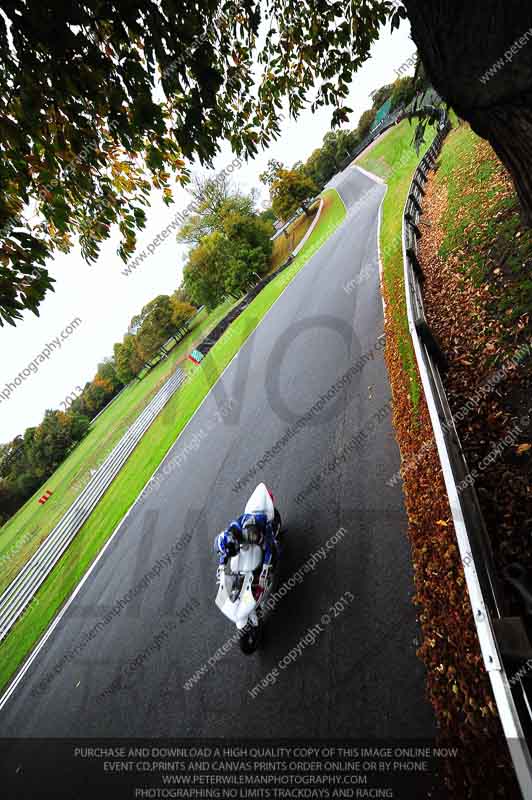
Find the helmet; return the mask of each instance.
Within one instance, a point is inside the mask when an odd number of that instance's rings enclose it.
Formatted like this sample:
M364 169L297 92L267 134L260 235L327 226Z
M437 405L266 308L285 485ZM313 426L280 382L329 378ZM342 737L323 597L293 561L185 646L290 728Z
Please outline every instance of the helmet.
M262 541L262 534L260 530L255 521L254 516L244 523L243 530L243 539L246 544L260 544Z
M242 539L242 533L240 527L235 523L231 523L228 528L227 531L228 536L233 538L240 543Z
M227 529L225 551L229 557L233 557L239 552L242 541L242 535L240 529L236 525L232 525Z

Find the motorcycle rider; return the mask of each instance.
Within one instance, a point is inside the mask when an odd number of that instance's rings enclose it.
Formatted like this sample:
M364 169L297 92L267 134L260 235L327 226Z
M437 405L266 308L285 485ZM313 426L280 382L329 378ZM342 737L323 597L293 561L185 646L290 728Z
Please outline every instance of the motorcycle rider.
M214 550L219 556L219 564L224 566L228 559L236 555L239 551L242 544L248 542L253 542L261 546L263 550L263 564L259 583L263 588L267 585L268 574L271 567L273 557L280 555L280 547L275 535L272 524L264 513L257 513L249 514L244 513L230 523L227 529L216 536L214 542Z

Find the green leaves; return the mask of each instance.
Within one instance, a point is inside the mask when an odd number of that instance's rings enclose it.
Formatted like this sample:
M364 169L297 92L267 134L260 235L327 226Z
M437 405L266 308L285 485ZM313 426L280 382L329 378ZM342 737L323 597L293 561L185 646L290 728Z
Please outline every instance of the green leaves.
M0 221L16 214L29 239L9 239L0 227L0 263L5 271L0 296L0 320L15 321L24 307L35 311L49 287L42 275L27 287L20 284L20 268L33 263L42 265L58 250L67 251L79 240L84 258L93 262L116 224L121 235L118 252L125 261L135 249L137 234L146 221L140 210L152 184L162 192L164 203L171 204L173 185L190 179L184 158L210 164L226 139L237 154L254 155L279 135L280 108L287 107L294 118L312 101L314 106L333 105L333 125L345 122L351 110L343 104L353 73L366 58L384 20L399 13L386 0L340 0L299 4L284 0L183 0L180 4L164 0L119 0L112 4L89 0L83 3L62 4L60 13L50 15L48 5L6 6L10 35L3 17L0 24ZM257 52L255 44L262 20L268 33ZM312 87L322 78L323 82L316 97ZM37 222L29 223L30 209Z
M255 283L258 275L262 275L269 267L272 249L270 226L257 215L238 207L236 203L227 201L219 210L219 228L203 236L196 247L191 251L184 273L184 286L188 295L199 305L206 305L210 310L220 303L227 293L238 297L250 283Z
M332 116L332 127L338 126L349 121L349 114L352 113L352 109L344 105L343 107L335 109Z
M406 10L404 6L395 6L390 4L392 9L394 10L391 16L391 31L398 29L402 20L407 18L407 14Z
M17 320L22 319L22 310L28 309L36 313L39 304L44 297L47 291L53 290L54 279L49 276L48 272L36 265L44 264L48 253L47 244L28 234L13 234L5 241L4 248L9 254L0 253L0 326L7 324L15 325ZM17 267L11 266L16 261ZM14 254L9 258L10 253Z

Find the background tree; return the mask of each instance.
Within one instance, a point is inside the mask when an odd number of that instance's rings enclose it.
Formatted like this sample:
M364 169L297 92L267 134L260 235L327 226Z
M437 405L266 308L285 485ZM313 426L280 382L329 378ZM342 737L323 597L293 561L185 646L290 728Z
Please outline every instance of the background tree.
M335 130L336 131L327 131L324 136L322 141L321 150L322 156L329 167L327 181L336 173L338 164L338 143L339 131Z
M23 452L24 442L23 437L17 436L9 443L0 446L0 476L5 477L14 473L21 468L24 462L24 457Z
M270 237L270 232L268 224L261 219L259 215L245 215L238 212L232 212L225 217L223 225L223 232L229 241L236 243L240 242L254 249L258 248L264 256L265 266L268 261L272 252L272 243Z
M374 91L370 95L372 102L372 106L376 111L390 98L393 91L393 84L387 84Z
M173 307L170 297L166 295L159 295L147 304L142 310L142 322L136 336L136 347L143 360L148 361L170 337L176 327L173 320Z
M94 418L105 406L112 398L115 393L110 382L96 374L93 380L87 383L82 396L83 400L81 412L88 416L89 419ZM69 410L73 410L71 405ZM74 406L74 411L76 410L76 406Z
M267 163L267 167L259 176L259 180L264 184L270 188L272 184L277 178L279 171L285 169L285 167L283 163L275 159L269 159Z
M341 130L337 132L336 141L336 150L335 154L336 168L336 172L340 169L343 162L355 149L361 138L356 130L352 131L346 130Z
M221 219L222 228L202 238L199 245L191 251L183 276L187 292L198 303L203 304L209 309L215 308L227 294L237 297L246 289L249 283L256 282L255 274L262 275L269 267L272 250L270 226L255 214L244 214L237 210L232 210Z
M87 433L90 423L87 417L71 410L67 412L47 410L40 425L26 429L23 437L19 436L0 448L0 524L2 524L25 503L28 498L38 490L47 479L63 461L70 451Z
M272 207L264 209L259 215L259 218L268 225L268 230L270 236L274 234L275 229L274 224L277 219Z
M208 310L214 309L224 298L226 293L225 286L225 271L227 263L231 256L231 245L221 232L217 231L203 238L200 244L190 252L188 261L183 270L183 279L188 293L198 305L205 305Z
M139 327L135 339L135 351L144 361L148 361L188 318L192 317L196 309L190 304L179 301L177 298L165 295L159 295L144 307L141 312L142 322Z
M226 293L234 296L238 296L250 286L254 285L264 271L264 265L265 261L263 252L260 247L254 248L242 241L233 244L229 252L227 261L224 272L224 286Z
M357 129L357 132L361 140L365 138L368 134L375 120L376 113L374 109L369 109L364 111L360 118Z
M11 502L16 498L17 504L21 503L21 499L26 496L27 491L30 495L38 485L37 480L31 473L26 454L25 443L31 441L35 428L27 430L24 437L20 436L15 437L11 442L3 446L2 458L0 462L0 477L4 479L12 490L10 500Z
M226 216L224 227L224 233L231 244L230 255L225 272L224 285L227 292L232 295L239 294L250 284L256 283L258 275L260 277L269 269L273 246L271 239L270 226L258 216L246 216L236 213Z
M178 303L183 303L187 304L192 307L193 311L196 310L194 305L191 300L186 291L186 288L182 282L176 291L171 295L173 302Z
M13 486L8 483L4 478L0 478L0 527L17 511L20 506L19 498Z
M160 295L144 306L129 324L137 333L128 332L123 341L114 345L114 356L105 358L98 364L96 373L92 380L87 382L79 395L71 401L66 411L47 410L40 425L28 428L22 436L17 436L10 443L0 446L0 525L4 524L49 477L88 432L91 420L111 401L126 383L133 379L144 366L144 360L150 357L170 335L195 313L195 307L182 299L186 296L185 288L181 287L170 296ZM263 245L267 252L271 252L271 243L265 231L267 225L256 216L255 225L260 227L260 234L249 225L247 217L240 219L237 213L226 220L226 229L231 234L251 243L249 260L245 257L247 269Z
M143 360L140 355L136 346L136 337L129 333L125 335L122 343L118 343L114 345L114 352L117 374L124 385L133 380L143 367Z
M336 173L336 156L335 151L331 148L324 145L320 148L315 149L307 161L304 168L306 173L311 179L317 187L323 187L327 182Z
M113 358L106 357L102 362L98 364L97 369L96 376L108 382L113 392L119 391L124 386L117 374L116 369L116 365Z
M270 195L272 203L272 209L278 218L286 222L300 207L308 214L308 201L317 193L317 188L313 181L302 169L296 170L280 169L270 187Z
M175 331L179 328L196 313L196 307L190 303L182 301L177 291L170 298L172 313L172 324Z
M24 434L22 451L19 456L19 467L21 474L16 476L15 482L22 494L28 492L33 493L52 472L61 464L72 445L81 440L88 430L89 419L80 415L50 409L45 412L43 420L39 426L27 429ZM19 478L26 476L26 485L22 486ZM15 477L12 471L7 476L11 481ZM27 480L31 475L31 484Z
M393 85L393 90L390 99L391 103L390 110L392 111L398 108L408 106L415 97L417 89L414 77L406 76L407 77L398 78Z
M71 443L76 444L81 441L88 432L90 427L90 420L87 415L75 412L70 408L66 414L66 418L68 423L71 440Z
M222 172L222 178L195 178L192 192L195 204L193 212L182 226L178 234L178 241L190 244L198 244L203 237L223 227L223 219L228 213L237 212L246 215L252 215L255 210L255 192L246 194L235 188L226 176Z

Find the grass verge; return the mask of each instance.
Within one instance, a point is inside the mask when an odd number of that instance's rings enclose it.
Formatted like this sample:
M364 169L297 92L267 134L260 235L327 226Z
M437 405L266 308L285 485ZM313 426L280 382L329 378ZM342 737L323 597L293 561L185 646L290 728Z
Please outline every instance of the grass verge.
M266 313L298 272L345 219L345 208L335 189L324 192L324 204L319 222L302 249L291 265L270 282L233 323L209 352L199 366L192 369L189 379L170 401L151 426L64 556L57 565L29 608L8 636L0 645L0 689L6 685L40 638L130 507L220 375Z
M466 278L470 278L476 288L487 287L489 292L488 305L490 314L499 318L507 340L514 340L516 326L532 309L532 278L529 271L532 261L532 229L524 227L521 220L518 199L509 175L488 144L482 140L464 124L450 136L442 153L435 181L437 185L445 184L447 191L447 209L441 221L445 234L439 254L443 260L456 259L460 270Z
M402 249L402 215L413 174L422 156L431 144L435 134L433 129L428 128L427 139L418 155L412 145L413 127L406 119L390 131L366 156L361 156L356 164L384 179L388 187L384 200L380 236L381 255L383 264L383 276L389 298L387 312L393 317L403 369L408 377L409 389L414 409L418 408L421 389L415 365L415 356L408 327L405 294Z
M532 231L522 223L518 198L510 176L489 145L474 133L464 124L450 134L441 155L438 168L427 184L424 216L428 219L427 235L422 238L419 256L425 276L424 301L427 318L449 362L443 381L491 542L495 565L512 607L506 611L509 616L523 613L522 602L503 579L505 569L516 562L529 571L532 567L532 543L530 535L530 476L532 472L532 403L532 322L529 311L532 306ZM502 369L492 391L482 393L479 388ZM474 397L479 398L470 414L460 412Z

